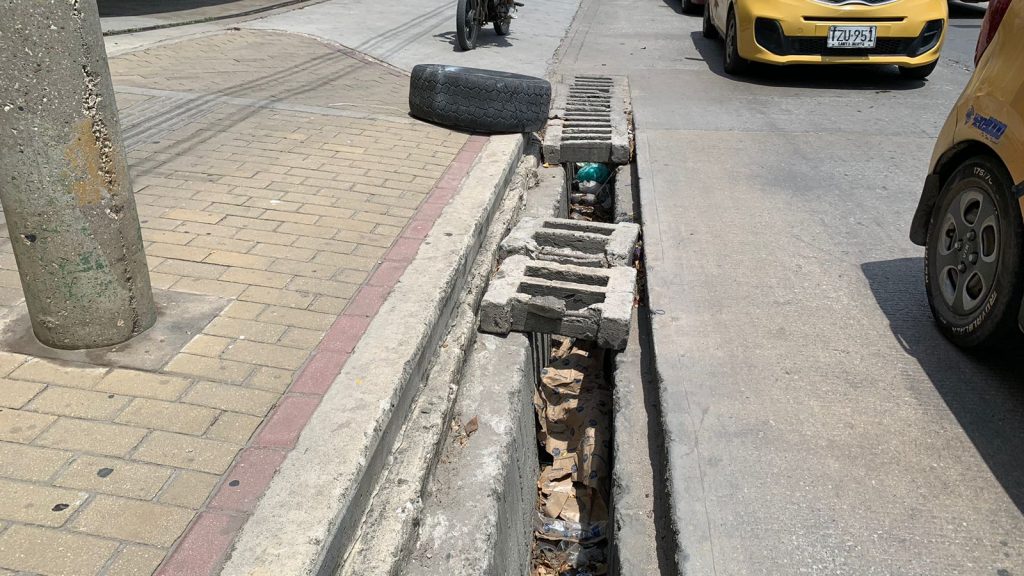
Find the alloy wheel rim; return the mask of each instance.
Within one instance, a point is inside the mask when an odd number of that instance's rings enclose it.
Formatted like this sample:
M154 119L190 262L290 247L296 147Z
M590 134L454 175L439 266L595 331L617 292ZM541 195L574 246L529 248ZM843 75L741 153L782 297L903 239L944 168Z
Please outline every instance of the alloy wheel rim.
M982 188L972 187L961 192L950 205L939 227L936 256L939 290L944 301L954 313L963 316L971 314L981 308L993 290L998 271L1000 231L997 205L989 193Z

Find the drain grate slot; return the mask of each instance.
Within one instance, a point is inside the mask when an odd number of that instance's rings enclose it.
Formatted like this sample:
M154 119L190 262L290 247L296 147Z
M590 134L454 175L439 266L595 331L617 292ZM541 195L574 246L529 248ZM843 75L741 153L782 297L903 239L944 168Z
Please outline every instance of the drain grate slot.
M630 161L632 146L632 136L628 84L625 77L577 76L555 80L556 91L553 105L544 138L544 158L550 165L570 162L594 162L624 164Z

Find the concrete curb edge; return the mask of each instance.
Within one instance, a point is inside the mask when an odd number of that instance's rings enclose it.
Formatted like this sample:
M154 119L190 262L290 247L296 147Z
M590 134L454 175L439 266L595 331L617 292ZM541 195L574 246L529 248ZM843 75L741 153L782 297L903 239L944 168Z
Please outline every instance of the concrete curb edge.
M485 146L458 193L458 201L447 205L424 240L401 238L392 249L390 257L413 258L390 298L384 303L307 424L291 454L287 458L234 545L233 552L222 573L226 575L287 574L330 574L362 515L368 499L415 393L428 369L434 350L447 329L457 299L449 296L460 290L478 249L482 231L522 152L523 138L517 135L495 137Z

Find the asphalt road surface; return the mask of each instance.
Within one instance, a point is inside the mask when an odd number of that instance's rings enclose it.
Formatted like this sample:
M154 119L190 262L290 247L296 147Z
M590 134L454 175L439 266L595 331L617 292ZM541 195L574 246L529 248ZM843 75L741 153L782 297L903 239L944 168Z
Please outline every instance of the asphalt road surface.
M255 21L248 25L255 28L283 30L314 35L334 41L406 70L422 62L497 69L539 76L544 75L575 14L579 0L525 0L525 6L519 9L508 36L498 37L490 25L480 32L477 49L469 52L457 52L455 45L456 2L449 0L412 0L392 1L370 0L331 0L324 3Z
M934 329L922 287L923 251L909 242L907 234L937 132L973 69L973 50L983 10L955 4L944 60L928 82L902 80L893 68L763 68L747 79L728 77L722 70L722 44L701 38L699 17L684 16L672 0L606 0L583 3L560 63L561 71L629 75L633 97L654 336L668 444L672 516L680 531L674 546L661 546L662 568L674 556L686 575L1024 575L1024 352L979 358L954 349Z

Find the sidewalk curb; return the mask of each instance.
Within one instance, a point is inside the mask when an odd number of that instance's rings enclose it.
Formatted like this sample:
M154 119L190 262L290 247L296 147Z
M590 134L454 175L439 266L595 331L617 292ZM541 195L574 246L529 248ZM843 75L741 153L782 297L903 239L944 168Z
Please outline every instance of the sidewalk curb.
M103 37L115 36L170 28L246 17L301 4L311 6L325 2L328 0L284 0L270 5L234 13L190 19L178 22L172 22L107 31L103 31Z
M377 478L436 349L447 328L464 281L481 242L490 215L514 170L523 146L522 135L494 137L486 144L456 195L455 184L442 177L438 187L451 186L450 192L432 195L426 206L444 210L420 246L419 239L401 238L391 250L388 260L411 259L408 268L370 325L321 402L234 545L232 554L221 574L227 576L332 574L346 540L352 538ZM351 328L342 326L343 336L351 336ZM445 205L453 195L458 201ZM343 349L334 354L346 355Z
M442 345L436 349L434 360L425 384L419 392L388 461L387 468L380 476L365 515L361 520L358 534L351 536L352 543L345 558L336 576L378 576L393 575L406 563L420 531L426 491L445 449L467 361L479 336L477 330L479 304L497 265L499 244L519 218L527 189L525 173L536 168L536 157L525 155L495 211L470 272Z

